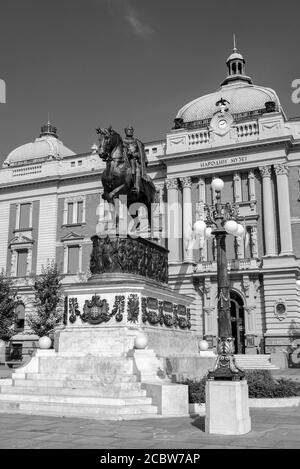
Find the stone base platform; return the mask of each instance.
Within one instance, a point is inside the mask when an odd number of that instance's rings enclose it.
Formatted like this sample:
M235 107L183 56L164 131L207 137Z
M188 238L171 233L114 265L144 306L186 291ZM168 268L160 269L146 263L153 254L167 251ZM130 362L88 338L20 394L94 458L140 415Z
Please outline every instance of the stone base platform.
M216 381L207 381L206 388L206 408L205 431L212 434L231 435L241 435L250 432L251 428L251 421L249 413L249 409L248 386L246 380L236 381L214 380Z
M29 363L15 371L10 380L3 380L0 384L0 412L63 416L113 420L134 419L164 416L187 416L189 411L188 406L188 386L172 384L168 379L160 376L160 364L152 350L133 350L126 356L112 356L102 357L89 354L78 356L70 354L56 352L52 350L39 350Z

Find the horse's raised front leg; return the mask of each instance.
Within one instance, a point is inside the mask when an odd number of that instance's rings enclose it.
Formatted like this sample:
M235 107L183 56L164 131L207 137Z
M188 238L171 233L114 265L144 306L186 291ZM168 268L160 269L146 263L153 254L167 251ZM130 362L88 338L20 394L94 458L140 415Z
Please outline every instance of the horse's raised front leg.
M108 194L108 199L109 199L108 201L112 202L113 200L116 196L125 186L124 182L123 184L119 186L112 191Z

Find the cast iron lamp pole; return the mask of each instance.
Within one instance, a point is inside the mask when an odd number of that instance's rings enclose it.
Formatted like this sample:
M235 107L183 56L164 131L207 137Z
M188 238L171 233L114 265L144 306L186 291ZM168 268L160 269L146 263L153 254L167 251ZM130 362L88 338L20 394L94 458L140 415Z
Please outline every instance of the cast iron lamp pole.
M212 205L206 205L207 217L206 221L208 226L212 227L211 235L215 235L217 247L217 272L218 294L217 300L218 314L218 339L217 350L218 356L213 370L208 373L208 380L220 379L223 380L239 380L244 378L244 372L236 365L234 354L234 339L232 335L230 303L230 291L226 251L226 238L227 234L237 235L241 236L244 230L242 226L236 222L238 214L238 207L234 204L227 203L222 205L221 200L221 191L224 186L224 182L220 178L215 178L212 183L212 188L216 193L216 203Z

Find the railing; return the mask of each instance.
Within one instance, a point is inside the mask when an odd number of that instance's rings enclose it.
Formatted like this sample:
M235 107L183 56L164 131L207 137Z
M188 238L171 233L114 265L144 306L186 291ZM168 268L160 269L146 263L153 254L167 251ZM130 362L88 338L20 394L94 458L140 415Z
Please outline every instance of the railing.
M236 125L237 134L238 138L243 138L252 137L258 135L259 133L258 123L254 121L252 122L250 122Z
M12 176L22 176L30 174L34 174L41 173L42 169L42 165L40 163L39 165L25 166L25 167L13 169L12 174Z
M241 270L254 269L258 267L258 263L257 259L249 258L245 258L241 259L231 260L227 262L227 267L229 271L234 270ZM216 261L200 261L195 267L194 271L195 273L204 272L216 272L217 270L217 265Z
M204 144L209 143L210 139L209 131L205 130L201 130L203 131L194 132L189 134L188 137L188 142L189 146L195 146Z

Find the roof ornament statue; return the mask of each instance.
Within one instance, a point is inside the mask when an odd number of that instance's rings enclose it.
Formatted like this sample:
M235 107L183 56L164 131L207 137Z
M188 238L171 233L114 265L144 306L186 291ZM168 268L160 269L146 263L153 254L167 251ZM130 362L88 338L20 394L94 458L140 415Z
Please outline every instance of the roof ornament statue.
M222 97L216 103L217 109L218 107L218 112L220 115L224 115L229 109L227 105L228 104L230 104L230 102Z

